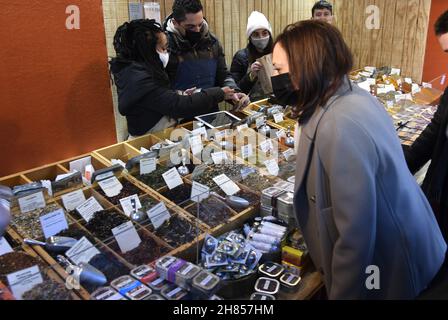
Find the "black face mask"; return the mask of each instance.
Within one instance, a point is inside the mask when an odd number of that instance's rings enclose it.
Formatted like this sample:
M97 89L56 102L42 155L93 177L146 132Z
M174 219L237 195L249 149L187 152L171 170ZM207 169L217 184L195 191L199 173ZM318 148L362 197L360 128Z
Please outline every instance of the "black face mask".
M278 102L283 105L289 105L293 106L297 104L298 100L297 93L294 89L291 81L289 73L285 73L271 78L273 90L275 96Z
M197 44L201 39L202 37L202 32L195 32L188 30L186 30L186 39L193 45Z

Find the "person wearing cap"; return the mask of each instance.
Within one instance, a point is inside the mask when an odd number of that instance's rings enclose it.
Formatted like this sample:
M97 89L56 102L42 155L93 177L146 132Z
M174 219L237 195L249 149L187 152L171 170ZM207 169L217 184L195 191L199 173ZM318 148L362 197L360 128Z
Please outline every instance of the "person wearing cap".
M312 9L312 19L315 20L319 20L324 21L331 24L333 23L333 5L327 1L319 1L314 4L314 5Z
M248 19L247 32L248 43L247 47L237 52L234 57L231 67L231 71L232 75L240 89L250 97L251 101L257 101L267 97L263 91L258 79L258 73L263 67L261 63L256 60L262 57L271 54L273 49L273 45L272 28L270 23L264 14L256 11L251 13Z

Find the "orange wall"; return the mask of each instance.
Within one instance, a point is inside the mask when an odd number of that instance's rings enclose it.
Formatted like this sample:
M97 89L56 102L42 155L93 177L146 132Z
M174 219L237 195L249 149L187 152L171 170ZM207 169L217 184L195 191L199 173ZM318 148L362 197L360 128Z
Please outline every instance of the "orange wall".
M430 81L438 77L444 73L448 74L448 55L442 51L436 36L434 32L434 26L436 21L442 13L448 10L448 0L432 0L430 17L429 26L429 31L425 59L423 78L423 81Z
M115 143L116 139L112 104L107 65L107 57L101 0L49 0L6 1L0 0L1 18L0 38L2 43L0 49L0 177L88 152L99 147ZM67 17L66 7L73 4L80 8L80 30L67 30L65 26Z

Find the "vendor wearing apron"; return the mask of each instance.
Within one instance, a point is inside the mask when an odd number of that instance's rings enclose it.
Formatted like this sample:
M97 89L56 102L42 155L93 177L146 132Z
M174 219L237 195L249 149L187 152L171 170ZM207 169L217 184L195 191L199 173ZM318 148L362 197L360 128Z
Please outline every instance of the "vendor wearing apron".
M208 25L204 18L202 3L198 0L176 0L173 5L173 14L166 19L165 26L169 39L170 61L166 69L171 82L172 88L179 91L183 91L194 88L201 89L206 89L214 87L227 87L240 91L237 86L228 69L226 64L222 46L217 38L210 33ZM247 99L247 96L241 93L236 93L231 102L238 103L243 99ZM214 111L218 111L218 105L216 105Z

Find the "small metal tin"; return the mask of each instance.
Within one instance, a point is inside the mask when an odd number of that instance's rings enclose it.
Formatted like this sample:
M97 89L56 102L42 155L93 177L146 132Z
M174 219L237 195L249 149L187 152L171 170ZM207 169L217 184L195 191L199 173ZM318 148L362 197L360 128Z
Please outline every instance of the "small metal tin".
M299 288L299 284L301 280L301 277L291 273L286 273L282 275L280 279L282 290L286 292L291 293L297 292L298 288Z
M267 262L260 266L259 267L259 273L263 275L272 278L278 278L284 272L284 268L282 265L272 262Z
M145 284L147 284L153 281L159 277L155 269L155 268L152 267L148 265L142 265L132 270L130 274L135 278Z
M214 295L219 288L220 280L220 278L219 277L209 272L205 271L201 271L193 280L192 284L195 291L208 297Z
M163 297L157 294L153 294L149 296L146 300L166 300Z
M261 205L260 210L260 216L263 217L272 216L274 212L274 209L270 206Z
M161 291L161 295L167 300L172 300L176 301L184 299L188 294L188 292L182 288L176 285L172 284L171 284L165 288Z
M201 270L201 268L191 263L187 263L182 266L176 273L176 284L185 289L190 289L191 287L192 282L195 276L198 275Z
M143 300L148 297L152 294L152 290L139 281L134 279L129 276L123 276L111 282L111 286L115 289L122 295L126 297L131 300Z
M256 292L251 295L250 300L255 301L273 301L277 299L273 296L273 295Z
M261 204L265 206L275 207L275 204L273 200L282 194L284 191L278 188L274 187L270 187L262 191Z
M277 203L278 217L288 223L289 228L293 228L296 226L296 222L294 209L293 205L294 201L294 194L289 192L288 192L278 197Z
M148 283L148 285L154 293L159 293L169 285L169 282L167 281L163 278L158 278L152 282Z
M108 300L112 301L113 300L126 300L123 296L111 287L103 287L96 290L96 291L91 294L91 300Z
M166 256L161 258L156 262L156 269L160 277L166 279L168 278L168 271L172 264L173 265L178 260L177 258L170 256Z
M280 283L278 280L270 278L263 277L258 279L255 285L255 290L260 293L272 295L276 295L278 292L280 288Z

